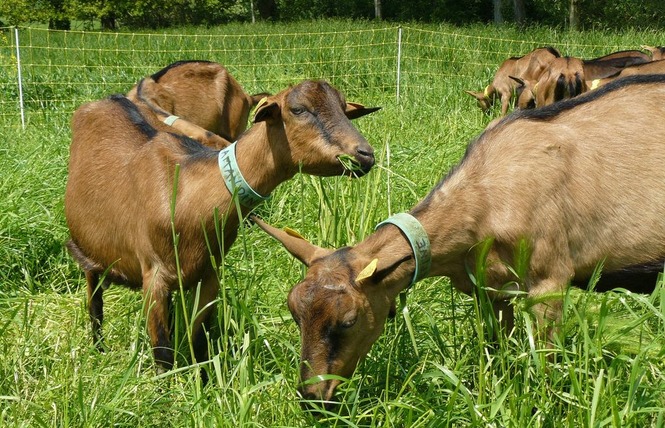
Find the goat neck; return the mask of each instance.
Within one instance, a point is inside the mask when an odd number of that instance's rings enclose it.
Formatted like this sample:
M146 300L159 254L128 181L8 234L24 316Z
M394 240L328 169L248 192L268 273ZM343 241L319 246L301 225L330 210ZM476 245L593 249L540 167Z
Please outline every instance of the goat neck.
M248 184L259 194L267 196L281 183L293 177L297 171L293 165L279 149L281 143L288 140L283 126L275 126L264 123L259 123L252 127L237 141L236 150L236 156L238 167Z

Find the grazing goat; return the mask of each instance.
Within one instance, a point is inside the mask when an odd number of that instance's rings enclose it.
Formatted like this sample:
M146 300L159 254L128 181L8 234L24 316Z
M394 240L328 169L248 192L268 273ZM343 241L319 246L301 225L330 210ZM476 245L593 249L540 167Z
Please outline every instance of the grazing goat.
M661 263L665 258L665 149L665 121L665 75L627 77L584 95L543 108L517 112L505 118L470 144L463 159L422 201L401 218L386 221L359 244L334 251L317 247L299 237L255 220L261 227L283 243L287 250L309 267L305 279L290 290L287 305L300 328L302 345L301 365L302 395L306 398L330 400L339 381L336 376L315 382L310 378L327 374L348 377L382 331L391 306L398 294L421 277L448 276L455 289L471 295L477 291L468 273L483 252L479 243L486 242L486 292L509 329L513 319L509 299L518 291L526 293L543 337L549 338L561 316L563 294L569 281L589 278L600 261L607 272L620 272L626 268ZM526 262L518 254L525 245L531 252Z
M168 132L171 125L178 132L196 140L207 146L220 149L229 145L246 129L251 108L257 104L259 100L268 94L248 95L225 67L217 63L206 61L180 61L171 64L156 73L141 80L127 95L141 110L150 123L159 130Z
M65 198L65 214L71 237L67 247L85 272L94 343L101 347L101 327L103 316L102 290L111 282L142 290L146 301L148 331L159 371L172 367L174 358L169 329L169 305L171 293L180 288L193 289L201 282L197 316L192 328L193 346L197 362L208 358L203 326L212 311L219 287L215 267L236 238L240 219L280 184L300 172L321 176L362 175L371 169L375 160L372 148L349 120L377 110L346 102L338 91L324 81L306 81L268 98L256 111L253 126L228 148L218 152L180 134L157 131L145 120L132 102L121 96L83 105L74 114L72 121L72 144ZM170 206L174 203L174 234L178 235L178 270L171 226ZM357 170L349 171L341 161L348 157L356 161ZM180 165L176 200L172 201L176 165Z
M491 84L487 86L483 92L464 91L476 99L479 107L485 112L489 110L497 97L501 103L501 115L506 115L512 98L518 86L512 76L522 79L531 80L537 80L552 60L560 56L559 52L550 46L536 49L521 57L515 57L505 60L497 71Z
M518 94L517 107L521 109L532 108L537 106L541 107L563 99L570 98L586 91L591 88L591 82L617 74L625 67L649 62L651 60L649 56L639 50L627 50L616 52L600 57L589 60L584 60L568 57L563 57L551 62L548 70L542 73L540 78L536 80L511 76L518 84Z
M561 100L574 97L588 90L587 84L584 77L584 68L583 61L577 58L569 57L560 57L554 59L540 77L534 84L527 79L512 78L521 85L521 92L518 98L517 107L523 109L545 106Z

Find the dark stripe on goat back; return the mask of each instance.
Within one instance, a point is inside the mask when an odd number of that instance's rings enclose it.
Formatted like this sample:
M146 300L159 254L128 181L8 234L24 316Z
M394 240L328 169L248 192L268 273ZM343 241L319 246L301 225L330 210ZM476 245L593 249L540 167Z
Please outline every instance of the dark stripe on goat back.
M130 100L123 95L119 94L109 96L109 100L110 100L120 105L120 106L125 112L130 121L139 131L150 139L154 138L158 132L150 123L148 123L136 105Z
M204 63L209 64L213 61L201 60L182 60L173 63L167 66L162 69L151 75L151 78L156 82L158 82L160 78L164 76L167 72L174 68L178 67L185 64L196 63Z
M177 139L182 150L188 162L195 162L199 160L216 158L220 152L204 145L197 141L184 135L170 132L168 134Z
M586 92L576 97L563 100L546 106L528 110L517 110L496 126L505 126L506 124L515 120L524 119L548 121L558 116L559 114L572 109L580 105L594 101L604 96L609 93L627 86L647 84L665 84L665 74L653 74L649 75L636 75L623 78L617 79L595 90Z

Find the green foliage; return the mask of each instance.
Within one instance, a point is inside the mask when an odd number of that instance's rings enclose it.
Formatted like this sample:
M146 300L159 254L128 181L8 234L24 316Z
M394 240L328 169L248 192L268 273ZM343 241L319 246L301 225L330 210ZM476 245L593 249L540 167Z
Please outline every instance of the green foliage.
M102 28L113 29L115 25L128 28L162 28L187 25L208 26L231 22L249 22L252 18L252 11L255 19L291 21L326 18L371 19L375 17L374 2L370 0L172 0L167 4L160 0L43 0L35 2L27 0L4 0L0 5L0 16L8 25L18 25L33 22L47 23L77 21L82 22L86 28L94 28L101 20ZM400 0L382 0L382 18L388 21L405 22L446 22L458 24L493 22L493 0L443 0L434 2L430 0L415 0L407 2ZM608 2L604 0L578 0L578 8L581 26L588 28L662 28L665 24L661 0L621 0ZM570 0L534 0L526 3L526 18L528 23L564 27L568 25ZM509 23L513 18L512 1L502 1L502 13Z
M31 0L5 0L0 3L0 15L6 25L18 25L30 22L48 22L48 20L52 15L52 11L48 9L47 5L43 2L35 2Z
M663 28L665 24L665 17L661 12L663 4L660 0L622 0L618 1L590 0L578 0L578 7L581 28L637 28L641 29L650 28ZM545 0L534 0L527 8L527 16L531 22L562 27L568 25L570 0L559 0L555 1Z

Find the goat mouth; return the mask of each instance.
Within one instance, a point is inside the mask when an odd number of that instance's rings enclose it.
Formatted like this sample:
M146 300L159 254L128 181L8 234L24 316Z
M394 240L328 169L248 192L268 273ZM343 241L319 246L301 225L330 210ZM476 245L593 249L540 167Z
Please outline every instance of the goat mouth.
M344 154L337 157L344 169L344 174L351 177L360 177L366 175L371 170L374 165L375 161L374 155L371 153L359 153L355 156L352 156Z
M308 392L301 390L298 390L302 398L300 403L302 410L310 413L315 416L324 416L326 411L334 411L340 404L338 400L334 397L334 386L333 389L328 392L329 397L323 398L313 392Z

